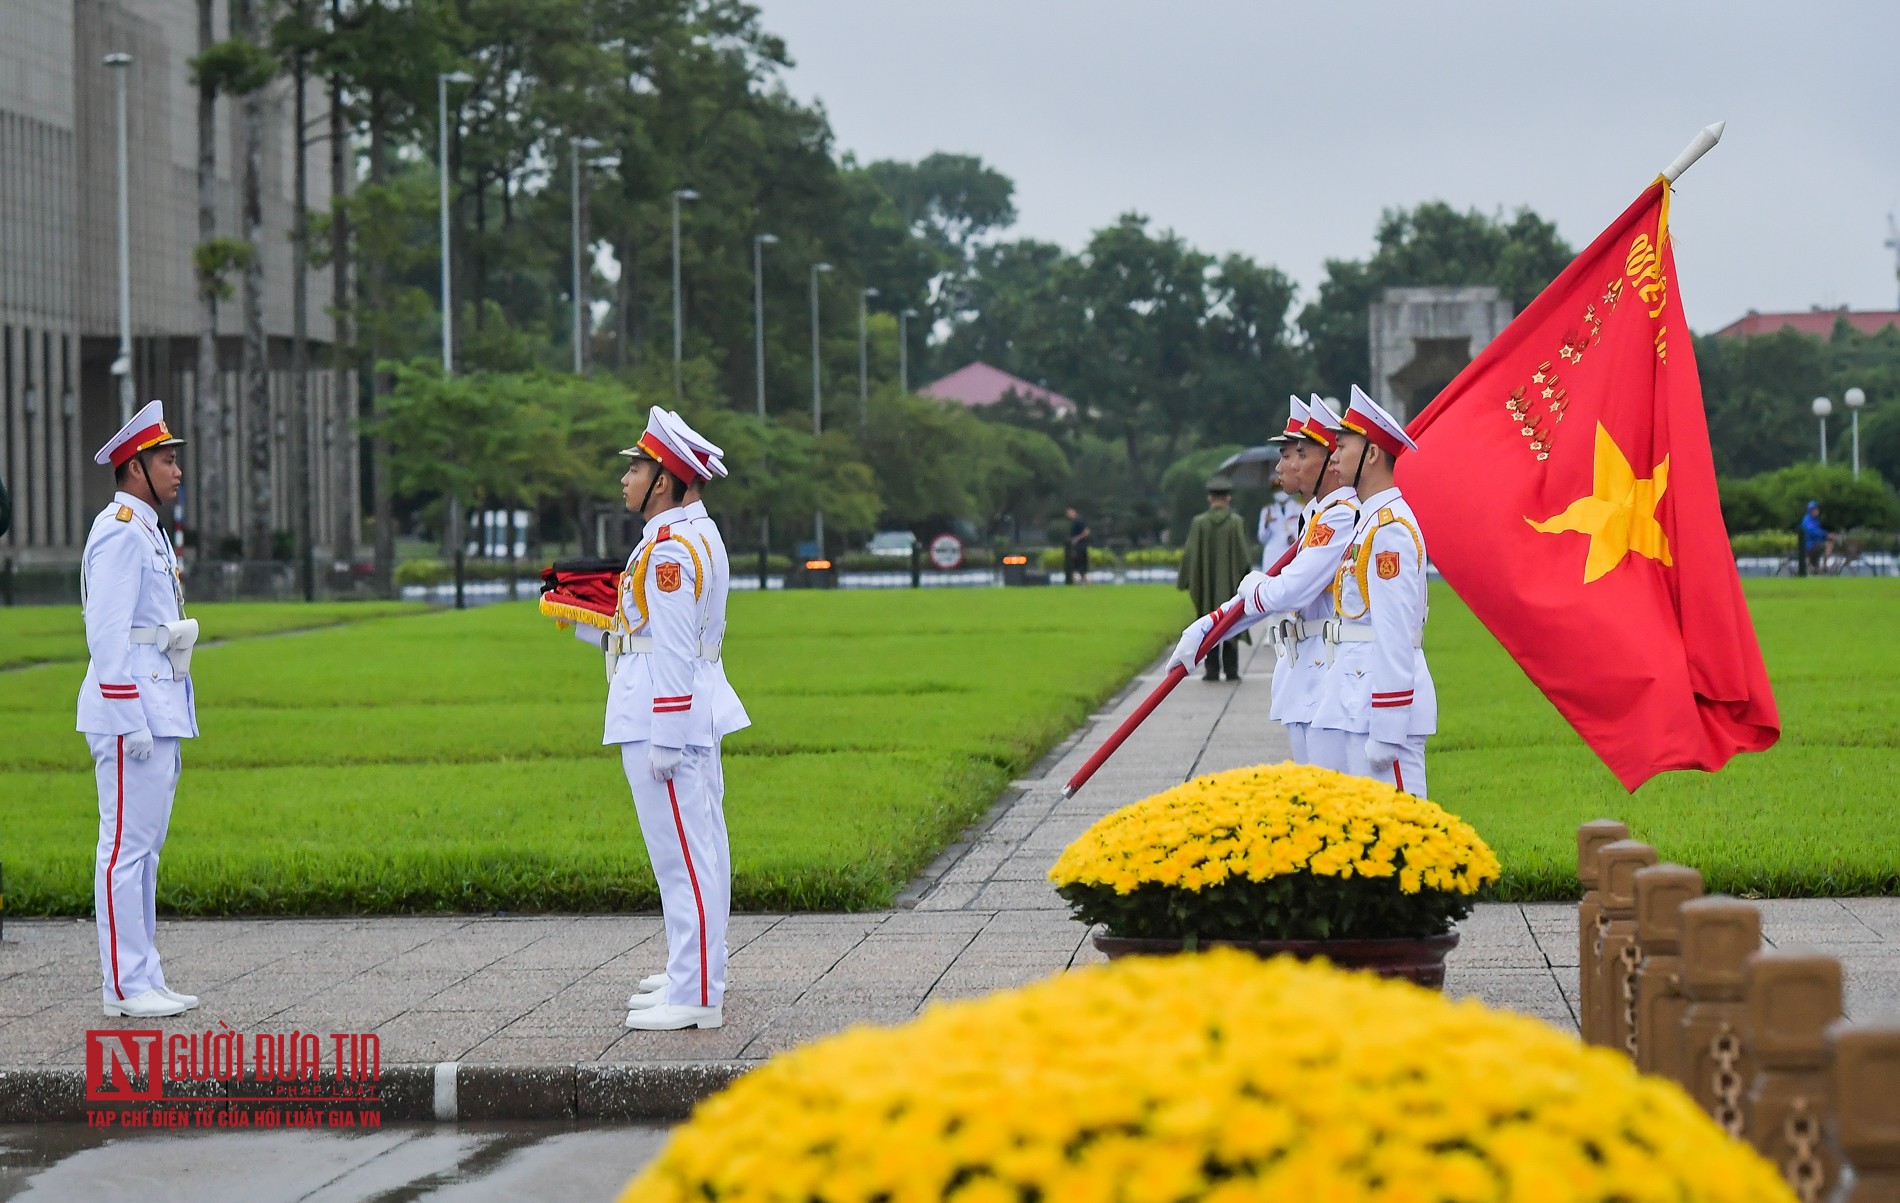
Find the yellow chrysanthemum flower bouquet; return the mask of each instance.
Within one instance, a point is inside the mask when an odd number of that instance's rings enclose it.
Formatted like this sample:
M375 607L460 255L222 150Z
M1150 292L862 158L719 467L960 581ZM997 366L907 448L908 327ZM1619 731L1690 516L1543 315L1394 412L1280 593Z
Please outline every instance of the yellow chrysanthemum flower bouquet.
M1678 1087L1534 1020L1328 967L1217 951L1193 958L1124 960L963 1003L937 1005L899 1028L860 1028L781 1054L702 1105L620 1197L624 1203L810 1203L1181 1203L1465 1201L1469 1203L1794 1203L1772 1167L1744 1143L1728 1138Z
M1080 921L1106 929L1095 941L1107 954L1154 953L1232 942L1265 953L1319 956L1434 986L1443 984L1443 957L1458 940L1452 924L1469 914L1474 894L1500 875L1498 859L1473 828L1437 805L1378 782L1311 766L1285 764L1248 767L1199 777L1103 817L1065 850L1048 875Z

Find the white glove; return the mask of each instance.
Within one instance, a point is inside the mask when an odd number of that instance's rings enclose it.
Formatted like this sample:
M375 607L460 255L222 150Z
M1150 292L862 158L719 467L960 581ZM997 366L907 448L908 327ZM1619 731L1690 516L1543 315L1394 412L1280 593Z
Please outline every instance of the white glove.
M1388 772L1404 750L1402 746L1368 738L1365 747L1365 753L1369 766L1374 772L1382 774Z
M683 757L683 749L671 748L655 744L649 744L649 769L654 780L660 782L671 781Z
M1204 615L1184 630L1164 669L1170 669L1177 664L1190 673L1201 660L1200 646L1213 628L1215 620L1214 615Z
M1263 613L1255 599L1255 591L1272 579L1263 572L1257 570L1248 573L1239 584L1236 594L1242 601L1245 614L1250 617L1256 617Z
M124 752L134 759L141 761L147 760L152 754L154 749L153 737L149 729L139 729L124 736Z

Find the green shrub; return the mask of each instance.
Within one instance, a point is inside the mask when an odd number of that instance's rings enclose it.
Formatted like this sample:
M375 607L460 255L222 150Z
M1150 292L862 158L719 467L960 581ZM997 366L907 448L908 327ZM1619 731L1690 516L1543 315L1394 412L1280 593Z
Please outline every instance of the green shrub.
M1792 554L1796 550L1797 538L1794 532L1785 530L1757 530L1731 535L1731 544L1734 554L1739 557L1760 557Z
M1065 548L1058 547L1046 549L1037 554L1037 562L1040 568L1053 573L1063 571L1065 563ZM1091 571L1105 571L1114 569L1118 562L1113 552L1105 548L1091 547L1089 551L1089 563Z
M1800 521L1809 499L1820 501L1823 521L1832 531L1860 527L1882 530L1900 529L1900 496L1876 473L1865 469L1857 480L1848 467L1807 462L1742 480L1722 481L1719 485L1724 521L1730 531L1793 530Z
M1133 568L1149 568L1160 567L1179 568L1184 549L1165 547L1134 548L1126 554L1123 561L1126 566Z
M438 559L409 560L396 566L394 577L397 587L418 586L433 586L447 583L451 578L450 568Z

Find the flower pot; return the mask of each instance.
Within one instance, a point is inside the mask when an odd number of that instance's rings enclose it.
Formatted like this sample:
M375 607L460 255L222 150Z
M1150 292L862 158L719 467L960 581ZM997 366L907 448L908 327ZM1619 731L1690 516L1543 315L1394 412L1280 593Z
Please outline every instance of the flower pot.
M1098 932L1093 937L1094 945L1111 960L1126 956L1164 956L1216 947L1236 948L1263 958L1286 955L1302 961L1323 958L1342 968L1366 971L1384 977L1399 978L1430 989L1442 990L1445 976L1445 957L1460 942L1457 931L1419 938L1239 941L1227 940L1201 940L1189 949L1181 938L1118 937Z

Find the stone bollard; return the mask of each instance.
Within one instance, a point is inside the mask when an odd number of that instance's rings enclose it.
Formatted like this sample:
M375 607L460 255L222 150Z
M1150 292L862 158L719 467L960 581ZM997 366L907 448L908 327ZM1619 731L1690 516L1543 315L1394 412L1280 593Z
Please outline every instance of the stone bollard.
M1833 1196L1834 1203L1900 1203L1900 1022L1854 1023L1839 1020L1828 1028L1826 1038L1831 1050L1831 1078L1835 1108L1832 1119L1833 1149L1852 1172L1851 1185L1843 1184Z
M1747 957L1760 948L1761 918L1757 907L1722 894L1689 901L1681 907L1682 925L1681 946L1683 986L1688 1002L1683 1015L1680 1062L1686 1075L1681 1083L1698 1104L1733 1136L1743 1135L1743 1096L1753 1075L1742 1036L1746 1025L1744 995Z
M1630 833L1626 824L1611 819L1599 819L1582 824L1577 831L1578 875L1583 890L1578 912L1579 940L1578 983L1579 1020L1582 1037L1587 1043L1601 1043L1593 1002L1597 994L1596 949L1599 937L1600 897L1597 856L1602 847L1610 843L1627 839Z
M1701 874L1693 868L1672 864L1660 864L1639 869L1635 875L1637 902L1637 940L1643 955L1636 982L1636 1019L1632 1052L1639 1069L1678 1081L1682 1080L1680 1028L1686 1002L1681 984L1681 905L1703 895L1704 885Z
M1627 1053L1630 1046L1636 970L1641 954L1637 942L1635 873L1657 861L1655 848L1637 841L1623 840L1604 845L1598 856L1601 907L1597 948L1597 992L1595 1001L1600 1045Z
M1824 1146L1824 1125L1832 1110L1832 1085L1827 1070L1826 1029L1842 1016L1842 965L1837 959L1814 953L1762 950L1748 956L1746 963L1746 1046L1757 1071L1745 1102L1744 1127L1753 1146L1777 1166L1801 1203L1818 1203L1838 1177L1838 1157Z

